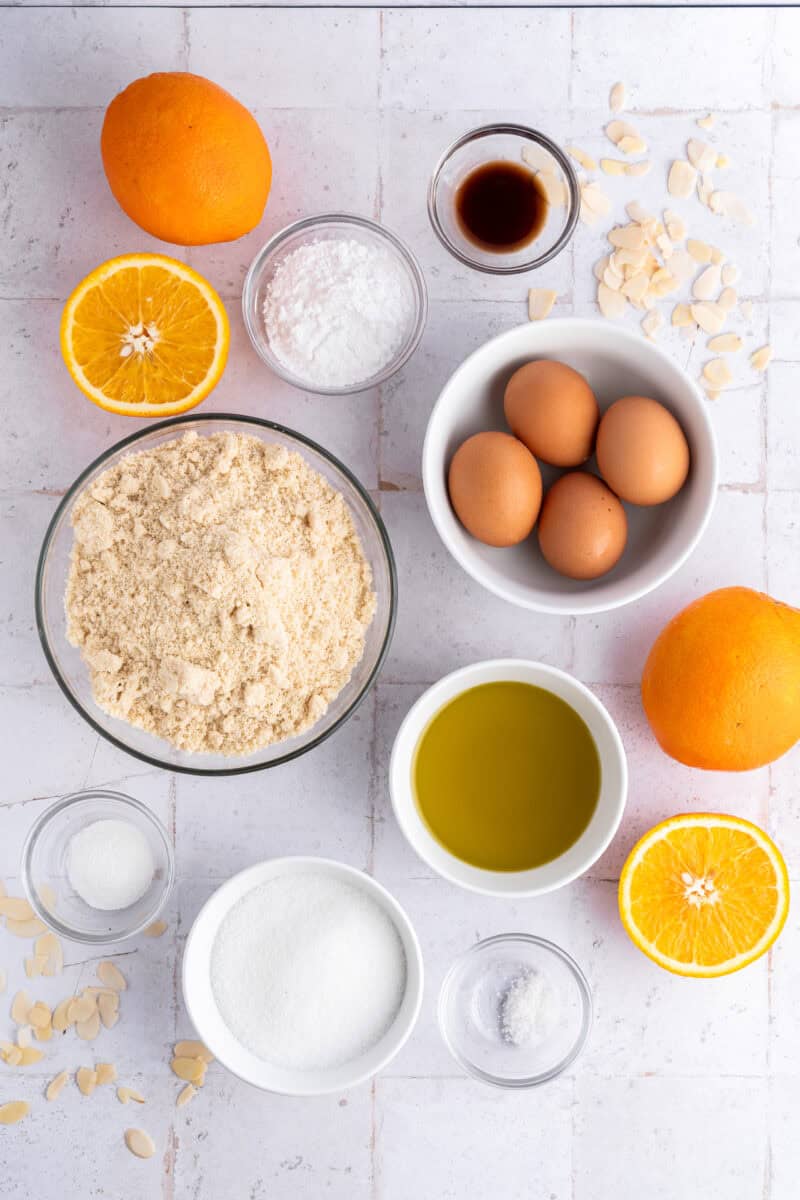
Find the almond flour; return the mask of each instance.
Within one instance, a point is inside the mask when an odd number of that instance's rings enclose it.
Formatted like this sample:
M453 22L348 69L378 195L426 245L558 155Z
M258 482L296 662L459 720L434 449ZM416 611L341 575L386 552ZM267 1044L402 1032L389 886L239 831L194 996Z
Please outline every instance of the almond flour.
M100 475L77 501L72 517L75 539L66 596L69 638L89 666L95 700L103 710L189 751L240 755L295 735L314 725L346 684L363 653L365 633L376 609L370 569L343 497L298 454L245 434L188 435L126 458Z

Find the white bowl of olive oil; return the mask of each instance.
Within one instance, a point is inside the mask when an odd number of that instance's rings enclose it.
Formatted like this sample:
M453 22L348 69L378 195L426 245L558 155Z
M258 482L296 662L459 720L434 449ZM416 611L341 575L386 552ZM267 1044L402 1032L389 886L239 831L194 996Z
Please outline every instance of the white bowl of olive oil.
M440 680L419 698L405 718L395 740L390 767L390 789L395 815L406 838L423 861L449 881L476 892L500 896L536 896L564 886L588 870L605 851L620 824L627 793L627 765L621 738L608 712L588 688L567 673L541 663L519 659L498 659L465 666Z

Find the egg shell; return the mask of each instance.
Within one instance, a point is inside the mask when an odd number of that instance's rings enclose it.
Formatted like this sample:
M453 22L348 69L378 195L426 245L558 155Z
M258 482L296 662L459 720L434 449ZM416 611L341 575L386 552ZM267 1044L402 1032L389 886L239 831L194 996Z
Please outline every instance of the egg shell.
M525 364L512 375L506 387L504 398L505 417L511 430L537 458L549 464L561 467L579 466L592 455L595 432L600 418L599 406L592 390L583 375L561 362L543 359Z
M545 560L560 574L576 580L594 579L610 571L621 557L627 541L627 518L621 502L599 478L586 472L570 472L557 480L546 493L542 506L538 530L539 545Z
M504 432L484 432L472 436L459 447L452 459L448 475L448 486L451 502L458 518L467 530L481 542L498 547L515 545L530 534L539 512L542 494L541 474L536 460L520 441Z
M686 438L678 421L662 404L650 398L634 395L620 398L612 404L602 417L598 431L596 450L598 466L602 477L613 491L624 500L640 506L656 505L671 499L683 485L689 472L690 452Z

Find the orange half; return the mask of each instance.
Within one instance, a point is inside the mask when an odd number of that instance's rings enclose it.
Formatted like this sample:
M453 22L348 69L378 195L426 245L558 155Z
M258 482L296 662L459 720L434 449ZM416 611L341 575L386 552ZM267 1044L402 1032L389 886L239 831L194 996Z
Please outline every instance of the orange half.
M61 349L67 367L75 383L91 400L108 411L141 417L168 416L188 411L206 397L220 378L227 359L229 344L229 322L220 297L203 277L179 261L158 254L134 254L113 258L96 269L79 284L66 303L61 322Z
M789 877L782 855L767 834L746 819L720 814L692 814L670 818L652 829L633 848L622 870L619 887L619 906L622 923L635 945L657 964L677 974L695 977L716 977L739 970L765 953L777 938L789 913Z

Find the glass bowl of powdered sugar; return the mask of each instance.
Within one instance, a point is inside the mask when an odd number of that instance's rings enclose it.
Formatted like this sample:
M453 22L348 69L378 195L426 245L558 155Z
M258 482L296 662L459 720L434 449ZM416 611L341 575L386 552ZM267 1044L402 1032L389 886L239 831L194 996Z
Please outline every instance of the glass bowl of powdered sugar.
M584 1047L591 1026L592 1006L590 987L580 967L565 951L546 939L523 933L497 935L476 943L453 963L441 987L438 1009L439 1028L447 1047L460 1066L473 1077L497 1087L522 1089L537 1086L557 1077L573 1063Z
M254 348L266 364L283 379L302 390L326 395L342 395L361 391L382 384L408 360L420 342L427 315L427 295L423 274L414 256L399 238L377 223L358 216L334 213L302 219L277 233L255 257L245 280L242 303L245 323Z

